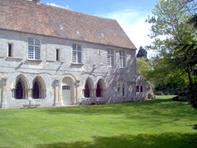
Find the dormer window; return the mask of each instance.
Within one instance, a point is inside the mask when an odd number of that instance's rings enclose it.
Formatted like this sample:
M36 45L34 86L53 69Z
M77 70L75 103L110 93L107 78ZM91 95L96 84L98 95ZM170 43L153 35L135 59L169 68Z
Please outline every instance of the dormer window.
M40 54L41 44L40 40L32 38L28 38L28 58L31 60L40 60Z
M72 49L73 47L72 52L72 62L75 64L82 64L82 46L78 44L73 44Z

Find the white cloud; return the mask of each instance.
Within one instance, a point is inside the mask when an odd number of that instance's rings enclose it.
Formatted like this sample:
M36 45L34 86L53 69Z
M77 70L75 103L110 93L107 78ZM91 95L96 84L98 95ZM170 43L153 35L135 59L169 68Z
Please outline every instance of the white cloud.
M139 12L135 10L125 9L123 10L121 10L105 14L99 14L99 16L115 19L117 20L123 29L131 40L135 45L138 49L140 47L138 46L143 46L150 45L151 41L151 40L148 36L149 33L150 35L150 26L149 24L145 22L146 16L143 15L147 15L143 12Z
M54 7L57 7L65 9L71 10L70 6L68 5L64 6L58 5L54 3L48 3L46 4Z

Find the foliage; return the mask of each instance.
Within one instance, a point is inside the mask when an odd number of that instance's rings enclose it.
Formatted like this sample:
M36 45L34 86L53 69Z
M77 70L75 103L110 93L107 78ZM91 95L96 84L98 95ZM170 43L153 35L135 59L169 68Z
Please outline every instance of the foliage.
M0 147L4 148L7 147L17 147L21 148L25 147L32 148L53 148L76 147L89 148L94 147L111 148L109 147L116 148L120 147L129 148L133 147L136 148L159 148L157 147L166 148L196 148L196 144L197 136L195 126L197 122L197 111L192 108L186 102L173 102L170 98L172 97L160 96L160 99L150 101L118 104L104 105L68 107L34 109L22 109L0 110Z
M150 35L154 40L153 45L149 47L159 50L159 56L166 65L164 65L170 74L170 75L174 75L174 72L181 71L182 76L186 77L190 87L191 94L195 94L189 98L197 99L195 92L192 86L197 82L197 78L194 72L194 68L197 62L197 38L196 29L193 25L193 23L190 23L190 19L195 16L197 5L195 0L160 0L155 7L153 11L153 16L148 19L147 21L152 24L152 31Z
M189 23L193 23L191 24L195 25L193 26L197 28L197 14L196 14L190 19Z
M145 58L137 58L137 74L140 75L145 76L143 77L147 80L149 80L149 76L148 78L149 73L151 70L151 64L149 60Z
M187 88L188 82L186 78L186 74L183 70L176 68L172 67L165 59L166 58L157 57L155 58L154 58L152 66L153 70L149 72L148 78L149 76L151 81L154 84L156 93L157 92L161 92L165 94L178 94L183 91L184 91L185 88Z
M139 50L137 54L137 58L146 58L147 60L147 51L141 46L139 49Z
M188 81L186 78L186 74L183 70L172 67L164 58L159 57L155 57L155 58L150 60L143 58L137 58L137 74L139 75L143 75L143 76L148 83L154 88L156 93L158 92L162 92L162 94L178 94L184 90L186 87L187 89Z

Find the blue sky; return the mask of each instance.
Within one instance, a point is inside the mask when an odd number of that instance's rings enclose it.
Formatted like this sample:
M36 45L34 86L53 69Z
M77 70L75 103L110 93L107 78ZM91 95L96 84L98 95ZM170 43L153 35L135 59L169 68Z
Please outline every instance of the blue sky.
M140 45L144 46L149 45L151 41L147 35L150 31L150 25L146 23L145 22L146 17L151 14L151 10L153 9L156 2L156 0L94 0L45 0L41 0L41 2L46 3L50 5L58 7L62 7L75 11L97 16L109 18L116 19L136 46L138 49Z

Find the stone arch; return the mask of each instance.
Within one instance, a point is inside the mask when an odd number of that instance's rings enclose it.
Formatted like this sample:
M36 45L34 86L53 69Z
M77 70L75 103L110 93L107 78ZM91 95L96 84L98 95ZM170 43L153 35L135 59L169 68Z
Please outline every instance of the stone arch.
M13 94L15 99L26 99L28 96L28 85L26 77L22 75L18 75L20 76L17 76L14 87L13 91L15 93Z
M64 105L71 105L75 103L76 101L75 86L75 81L76 81L75 77L74 77L71 75L67 75L63 78L62 83L62 97Z
M92 79L89 77L88 77L85 83L84 90L84 97L87 98L93 97L94 88L94 84Z
M32 94L32 98L35 99L41 99L46 97L46 86L44 81L42 77L38 76L36 77L35 77L33 81Z
M141 93L139 92L143 92L144 87L145 83L145 81L143 77L142 76L138 76L136 80L136 92Z
M96 97L104 97L105 83L103 79L99 79L96 86Z
M78 78L74 75L69 73L65 73L62 80L66 77L68 77L72 79L74 80L72 81L76 81Z

